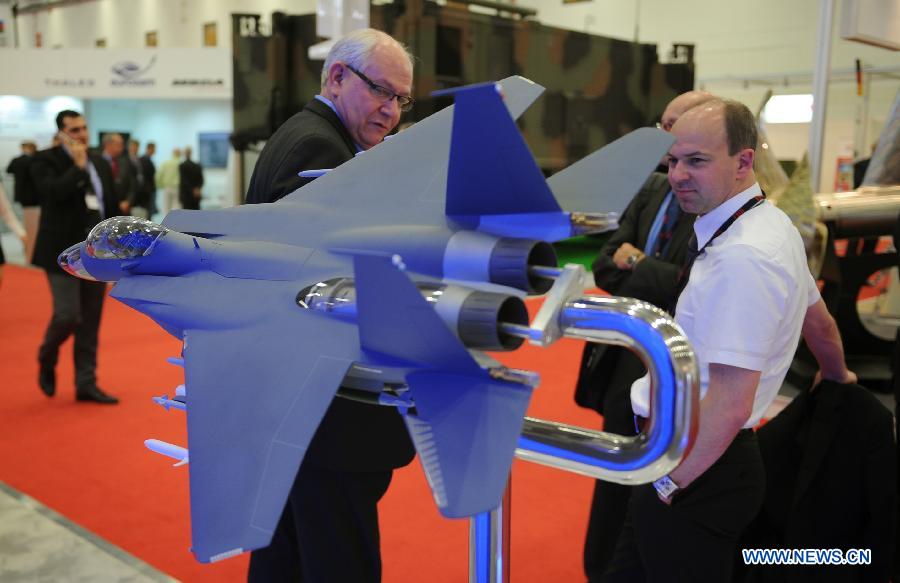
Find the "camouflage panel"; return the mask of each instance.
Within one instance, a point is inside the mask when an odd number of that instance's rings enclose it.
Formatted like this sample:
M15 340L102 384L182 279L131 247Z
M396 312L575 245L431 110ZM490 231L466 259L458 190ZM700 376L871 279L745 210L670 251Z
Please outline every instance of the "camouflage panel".
M656 122L670 98L693 87L693 64L662 65L657 60L656 45L636 43L555 28L519 16L483 14L451 2L444 6L420 0L371 6L370 25L387 32L408 46L415 59L413 96L418 100L412 111L404 115L403 122L420 120L452 102L450 98L436 99L429 97L434 90L522 75L546 87L548 92L524 114L519 125L541 166L549 175L632 130ZM315 43L315 15L282 16L273 19L273 36L268 39L235 37L235 133L248 132L266 137L318 91L321 63L307 59L307 48Z
M656 61L655 46L631 43L624 41L547 27L531 22L523 35L527 50L520 50L518 66L523 75L547 87L547 94L524 116L524 130L542 167L552 171L559 170L609 142L633 130L653 123L655 114L649 107L652 71Z
M273 89L284 73L269 60L274 50L271 37L262 35L258 28L259 18L254 15L232 14L233 85L233 118L234 136L233 142L240 149L242 145L261 139L265 139L272 133L268 123L270 112L273 108Z

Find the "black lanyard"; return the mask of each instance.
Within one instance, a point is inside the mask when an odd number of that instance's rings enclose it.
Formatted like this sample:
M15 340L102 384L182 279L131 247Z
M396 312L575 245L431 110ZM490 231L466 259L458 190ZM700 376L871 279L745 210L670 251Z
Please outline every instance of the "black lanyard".
M706 247L714 240L723 233L741 216L748 211L754 208L763 202L766 197L764 193L753 197L742 206L724 222L720 226L709 240L704 244L703 248L699 249L695 256L703 253Z
M695 230L692 234L688 244L688 249L683 266L679 273L674 295L668 311L674 315L678 299L687 284L694 261L699 254L704 252L706 247L714 240L723 233L743 214L761 204L766 198L764 192L762 194L755 196L749 200L725 221L721 224L710 239L704 244L703 248L697 249L698 243Z

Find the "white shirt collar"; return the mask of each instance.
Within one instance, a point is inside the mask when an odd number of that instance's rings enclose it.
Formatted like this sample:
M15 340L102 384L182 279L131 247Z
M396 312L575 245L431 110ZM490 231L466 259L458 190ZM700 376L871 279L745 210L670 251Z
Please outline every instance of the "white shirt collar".
M698 216L694 224L694 229L697 239L698 249L702 249L710 240L720 226L749 200L763 193L757 181L752 186L728 199L711 211L701 216Z

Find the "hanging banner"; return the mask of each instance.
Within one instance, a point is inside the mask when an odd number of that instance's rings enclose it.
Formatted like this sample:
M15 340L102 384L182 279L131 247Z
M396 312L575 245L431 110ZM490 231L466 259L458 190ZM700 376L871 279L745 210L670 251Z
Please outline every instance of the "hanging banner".
M225 48L170 49L149 48L145 49L5 49L0 64L0 95L19 95L31 97L45 97L64 95L85 98L179 99L206 99L215 98L230 99L232 95L232 58L230 50Z

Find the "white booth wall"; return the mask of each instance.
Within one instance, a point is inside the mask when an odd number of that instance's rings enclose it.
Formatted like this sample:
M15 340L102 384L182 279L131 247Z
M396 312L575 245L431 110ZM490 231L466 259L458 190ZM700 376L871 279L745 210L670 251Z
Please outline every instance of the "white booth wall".
M135 48L144 46L146 32L157 31L158 46L183 48L203 46L203 25L215 21L219 46L231 47L231 13L260 13L262 26L269 26L272 12L281 11L290 14L314 13L316 9L316 0L95 0L71 4L20 16L17 20L19 44L23 48L35 48L36 32L41 34L43 46L49 48L82 48L93 47L97 39L105 39L107 48Z

